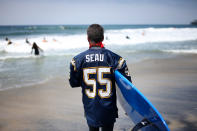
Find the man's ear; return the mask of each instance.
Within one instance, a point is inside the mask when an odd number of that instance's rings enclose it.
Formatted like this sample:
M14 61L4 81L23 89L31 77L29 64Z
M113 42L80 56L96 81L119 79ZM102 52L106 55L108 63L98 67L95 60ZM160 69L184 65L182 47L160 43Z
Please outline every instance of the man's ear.
M87 37L88 42L91 43L93 42Z
M104 39L104 35L103 37L101 43Z

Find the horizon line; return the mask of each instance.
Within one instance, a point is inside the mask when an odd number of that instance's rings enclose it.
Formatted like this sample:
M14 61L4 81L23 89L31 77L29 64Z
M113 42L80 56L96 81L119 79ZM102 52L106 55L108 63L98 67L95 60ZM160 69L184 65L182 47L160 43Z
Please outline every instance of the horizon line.
M86 26L87 25L92 25L90 24L0 24L0 26L56 26L71 25L71 26L74 25L72 26L77 25L82 25ZM101 25L193 25L191 23L185 24L176 24L172 23L172 24L99 24ZM100 23L91 23L94 24L98 24Z

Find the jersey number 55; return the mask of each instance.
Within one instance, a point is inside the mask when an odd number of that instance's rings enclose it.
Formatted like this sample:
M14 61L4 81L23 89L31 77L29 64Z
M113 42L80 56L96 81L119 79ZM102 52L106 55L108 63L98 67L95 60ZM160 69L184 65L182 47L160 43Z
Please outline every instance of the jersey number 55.
M111 95L112 87L112 83L110 79L108 78L103 78L104 74L111 74L110 69L112 68L108 67L90 67L88 68L84 68L83 71L83 79L85 83L87 86L91 86L92 88L92 90L89 89L85 89L85 91L86 95L90 98L95 98L97 94L97 85L96 81L98 81L98 83L101 85L103 85L107 88L105 89L98 89L98 95L102 98L109 98ZM93 78L90 78L90 75L93 74L97 75L97 77ZM94 78L97 78L97 80L96 79Z

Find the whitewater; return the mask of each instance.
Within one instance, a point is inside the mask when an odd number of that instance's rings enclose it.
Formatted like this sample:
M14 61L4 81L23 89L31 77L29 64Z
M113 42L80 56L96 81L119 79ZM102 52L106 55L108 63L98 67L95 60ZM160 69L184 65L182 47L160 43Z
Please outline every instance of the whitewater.
M148 43L170 42L171 42L173 47L173 42L193 41L197 40L197 28L144 28L140 29L128 29L110 30L106 30L105 33L105 38L103 42L106 46L115 45L134 45ZM32 43L35 42L47 53L61 52L66 50L79 48L88 47L87 37L86 34L63 35L59 35L53 34L55 35L49 35L31 36L27 39ZM23 38L15 38L10 40L14 43L10 45L7 45L7 41L3 39L0 40L0 52L13 53L24 53L29 54L31 51L31 45L25 43L25 37ZM43 42L44 37L47 41L48 42Z

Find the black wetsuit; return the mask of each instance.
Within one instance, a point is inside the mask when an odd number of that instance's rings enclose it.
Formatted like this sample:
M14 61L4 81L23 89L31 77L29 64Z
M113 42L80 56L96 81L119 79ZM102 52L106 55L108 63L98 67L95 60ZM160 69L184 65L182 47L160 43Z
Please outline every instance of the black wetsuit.
M39 47L35 44L33 44L32 49L36 50L34 52L35 55L39 55Z
M39 49L38 48L34 48L35 50L35 55L39 55Z

